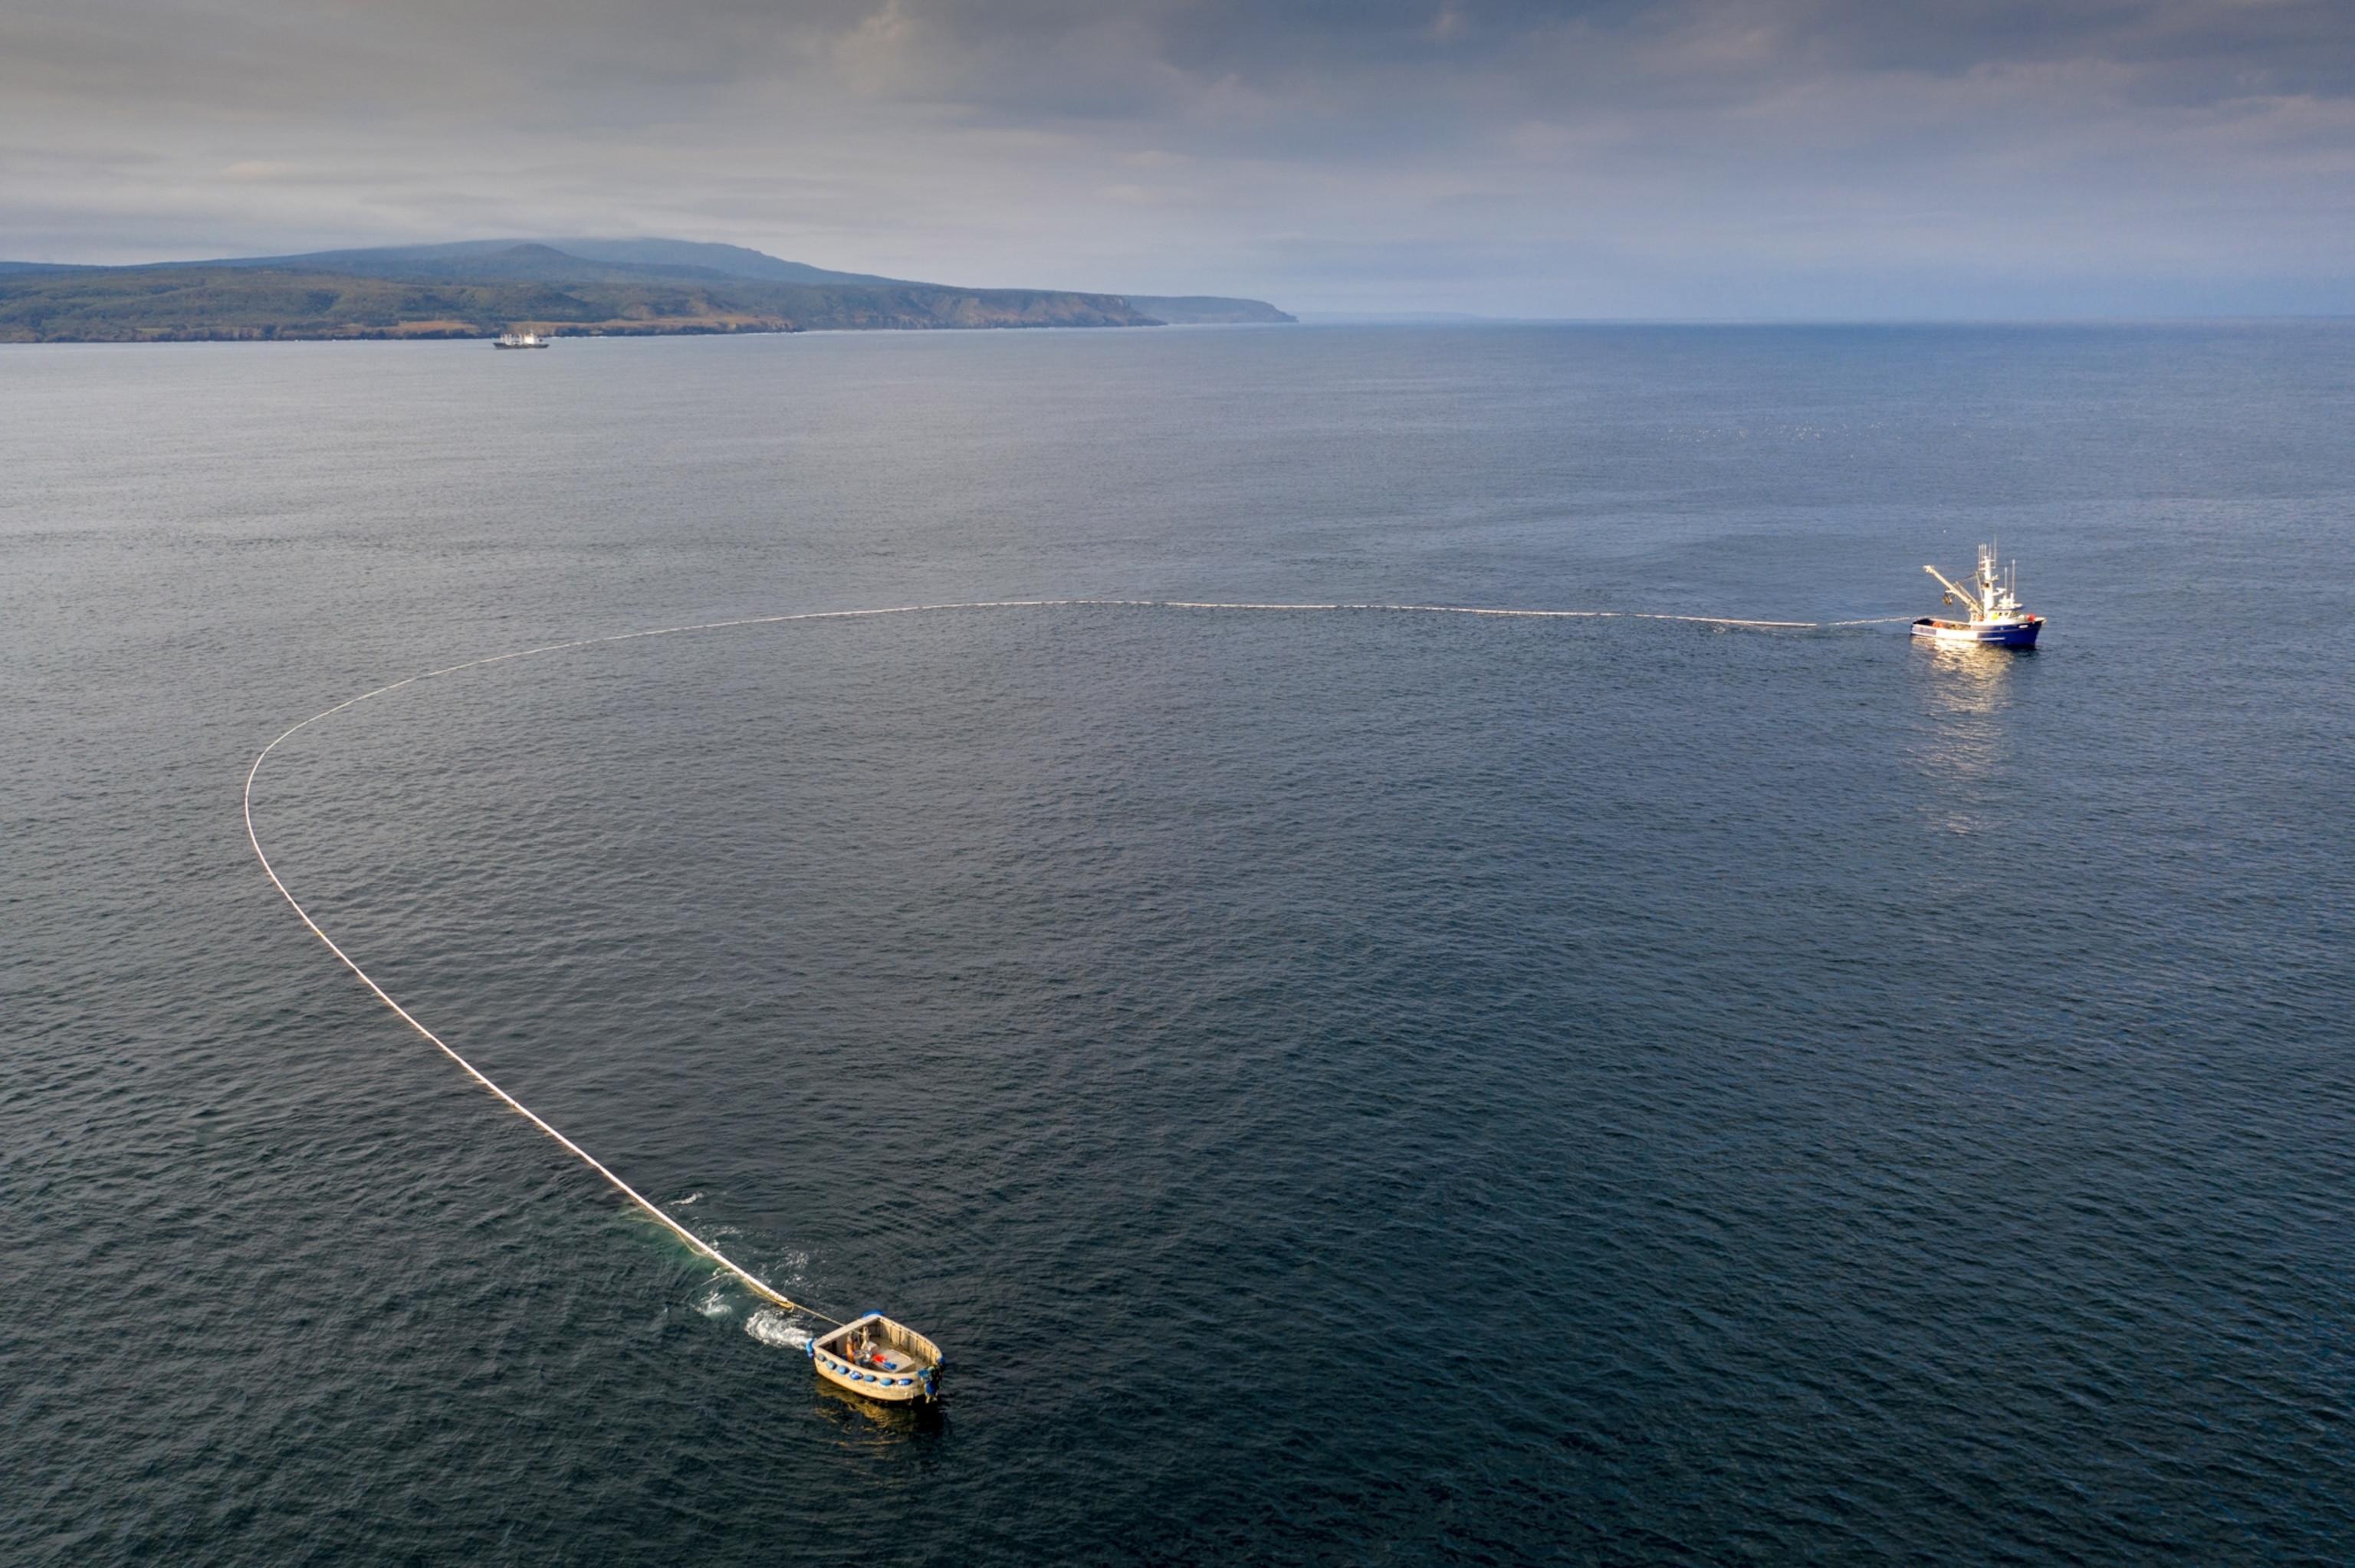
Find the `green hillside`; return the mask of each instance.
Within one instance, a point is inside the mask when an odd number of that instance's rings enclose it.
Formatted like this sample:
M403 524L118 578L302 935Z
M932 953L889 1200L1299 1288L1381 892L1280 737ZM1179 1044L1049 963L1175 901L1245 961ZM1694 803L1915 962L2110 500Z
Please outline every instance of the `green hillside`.
M155 267L0 271L0 342L52 342L477 337L517 328L560 335L887 329L1132 326L1159 324L1119 297L1052 291L964 289L921 283L791 283L730 276L701 266L670 275L658 266L590 262L541 246L484 255L477 265L437 258L428 276L382 276L315 265L213 263Z

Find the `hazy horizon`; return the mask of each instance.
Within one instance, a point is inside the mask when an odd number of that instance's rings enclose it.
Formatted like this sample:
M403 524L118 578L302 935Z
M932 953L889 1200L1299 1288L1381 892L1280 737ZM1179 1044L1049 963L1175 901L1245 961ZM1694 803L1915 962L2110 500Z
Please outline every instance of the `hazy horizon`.
M976 285L1263 298L1301 313L1453 312L1501 318L1692 320L2075 319L2355 313L2347 221L2355 187L2355 20L2317 0L2095 0L1883 8L1851 0L1509 5L1273 5L827 0L769 9L733 0L609 0L585 14L526 0L483 13L431 0L362 7L25 0L0 10L0 255L13 260L125 263L509 237L657 237L737 244L826 269Z

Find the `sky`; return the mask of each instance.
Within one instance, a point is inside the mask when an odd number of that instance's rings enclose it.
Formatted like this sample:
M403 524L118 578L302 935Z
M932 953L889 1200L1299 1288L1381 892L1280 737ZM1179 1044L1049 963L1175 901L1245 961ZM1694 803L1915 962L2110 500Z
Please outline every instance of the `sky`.
M2355 0L0 0L0 259L121 262L497 237L655 236L737 243L825 267L975 285L1252 295L1296 310L1643 319L1911 319L2355 313Z

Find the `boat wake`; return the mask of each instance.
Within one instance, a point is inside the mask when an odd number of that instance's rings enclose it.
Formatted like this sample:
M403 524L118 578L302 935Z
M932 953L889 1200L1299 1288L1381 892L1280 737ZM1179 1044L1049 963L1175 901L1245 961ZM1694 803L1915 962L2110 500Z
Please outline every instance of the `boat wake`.
M799 1351L805 1351L814 1337L809 1331L795 1323L783 1312L773 1308L762 1307L752 1312L744 1322L744 1331L758 1341L773 1348Z

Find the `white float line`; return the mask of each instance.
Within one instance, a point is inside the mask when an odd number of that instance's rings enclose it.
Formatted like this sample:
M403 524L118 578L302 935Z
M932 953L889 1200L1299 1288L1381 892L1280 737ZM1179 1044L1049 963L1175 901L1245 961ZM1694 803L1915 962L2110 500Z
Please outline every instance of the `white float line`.
M1439 614L1546 620L1624 619L1785 630L1807 630L1892 623L1912 618L1892 617L1825 622L1762 620L1625 611L1560 610L1411 604L1331 602L1324 603L1094 600L1071 600L1071 604L1146 604L1156 608L1200 609L1316 611L1367 611Z
M1444 614L1548 620L1633 619L1789 630L1889 623L1907 617L1831 622L1781 621L1614 611L1547 610L1408 604L1177 601L1116 599L1042 599L932 603L863 609L808 612L694 623L553 643L472 660L414 674L347 699L289 727L261 750L248 771L242 803L249 841L265 874L308 929L385 1005L480 1085L593 1170L629 1201L764 1299L831 1323L838 1321L794 1302L699 1237L483 1073L398 1001L319 926L279 876L260 842L251 810L253 788L262 764L280 745L308 726L371 699L435 677L538 655L680 633L813 620L859 619L940 610L1090 607L1253 611L1356 611Z

